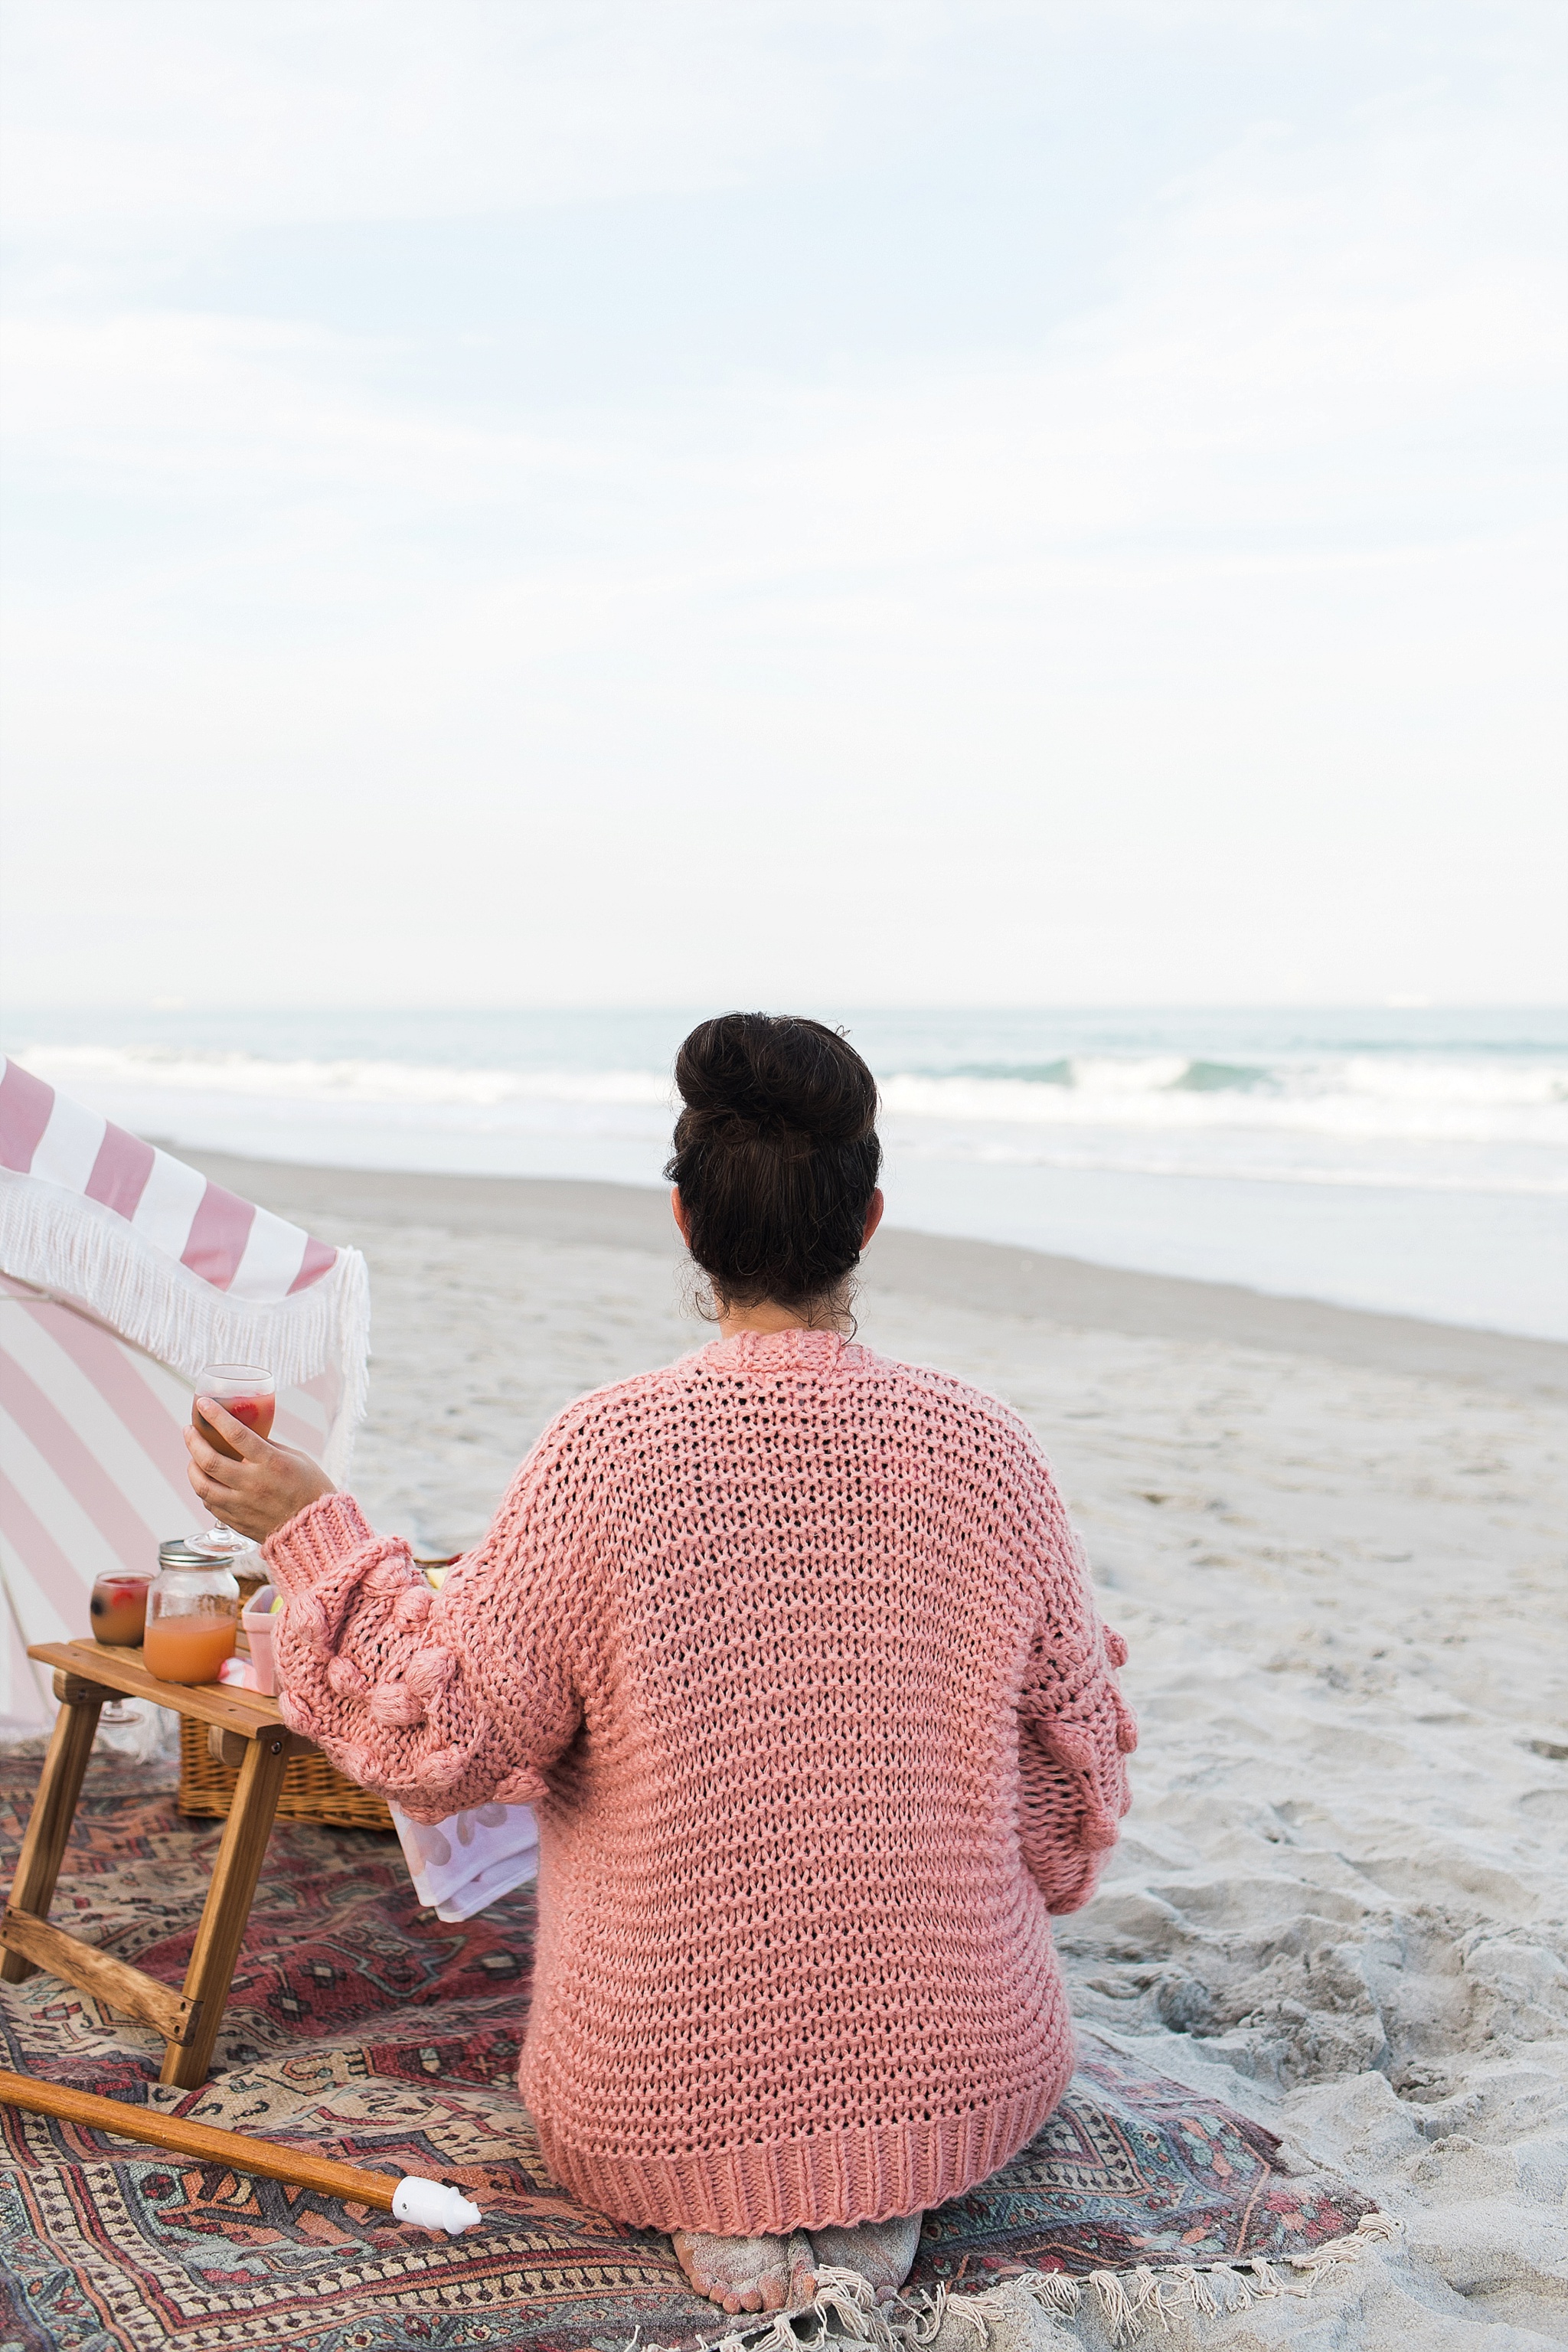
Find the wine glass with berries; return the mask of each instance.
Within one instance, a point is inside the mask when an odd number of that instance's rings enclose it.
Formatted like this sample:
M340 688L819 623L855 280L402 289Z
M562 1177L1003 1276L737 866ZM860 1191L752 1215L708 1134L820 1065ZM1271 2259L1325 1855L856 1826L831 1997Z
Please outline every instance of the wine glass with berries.
M142 1644L149 1588L154 1570L121 1568L101 1571L95 1580L89 1602L92 1635L99 1643L109 1648L138 1649ZM119 1695L105 1702L99 1717L101 1725L124 1727L141 1723L142 1717L141 1708Z
M218 1362L202 1368L196 1392L223 1405L225 1411L265 1440L270 1433L276 1412L276 1384L272 1374L262 1367ZM248 1538L219 1523L191 1540L197 1549L225 1559L252 1548ZM193 1403L192 1425L214 1450L228 1459L242 1459L239 1450L207 1422Z

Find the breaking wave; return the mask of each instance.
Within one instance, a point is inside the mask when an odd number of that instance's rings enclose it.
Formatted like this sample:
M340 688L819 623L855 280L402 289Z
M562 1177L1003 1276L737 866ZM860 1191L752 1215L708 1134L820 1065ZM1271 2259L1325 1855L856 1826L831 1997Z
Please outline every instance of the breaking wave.
M1237 1064L1177 1055L1070 1056L1035 1065L971 1064L939 1072L904 1068L879 1075L885 1111L890 1118L962 1127L1049 1126L1302 1131L1360 1138L1568 1144L1568 1064L1363 1054L1273 1064ZM381 1059L275 1058L256 1053L83 1044L23 1047L16 1058L50 1083L88 1093L95 1088L371 1106L493 1108L509 1104L673 1107L668 1071L642 1068L511 1068Z
M1036 1062L972 1061L936 1070L896 1066L879 1075L889 1147L920 1157L1310 1182L1558 1194L1568 1191L1568 1059L1366 1052L1250 1061L1169 1054L1084 1054ZM181 1125L265 1107L284 1124L364 1122L409 1133L424 1120L453 1139L464 1132L668 1134L675 1097L667 1067L516 1067L379 1057L309 1058L243 1051L82 1043L41 1045L16 1056L39 1076L149 1132L171 1118Z

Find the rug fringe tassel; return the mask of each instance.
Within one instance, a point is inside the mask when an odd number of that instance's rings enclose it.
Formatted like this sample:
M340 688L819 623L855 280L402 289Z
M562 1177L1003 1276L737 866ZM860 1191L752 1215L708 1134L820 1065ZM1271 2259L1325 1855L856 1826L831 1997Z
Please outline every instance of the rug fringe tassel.
M991 2323L1032 2304L1057 2318L1071 2318L1092 2291L1100 2318L1115 2339L1134 2338L1152 2324L1164 2327L1170 2316L1189 2312L1215 2317L1248 2309L1258 2302L1311 2295L1320 2279L1395 2241L1403 2224L1384 2213L1362 2216L1354 2231L1279 2265L1260 2257L1239 2264L1161 2268L1141 2265L1128 2273L1098 2272L1076 2278L1064 2273L1026 2273L974 2296L955 2297L942 2292L941 2317L963 2321L973 2330L973 2352L986 2352L992 2339ZM894 2322L904 2345L931 2344L940 2331L941 2320L918 2334L905 2322ZM928 2301L928 2318L939 2306L933 2297Z
M988 2352L994 2339L993 2323L1033 2306L1054 2319L1071 2319L1090 2292L1100 2317L1115 2340L1127 2340L1183 2313L1218 2316L1246 2311L1258 2302L1311 2295L1320 2279L1396 2241L1403 2226L1396 2218L1377 2211L1363 2216L1352 2233L1279 2263L1259 2257L1236 2263L1095 2272L1074 2278L1063 2273L1026 2272L974 2295L954 2294L944 2284L876 2308L868 2282L854 2273L824 2267L811 2305L774 2315L764 2325L736 2325L701 2352L829 2352L836 2347L869 2347L869 2352L927 2352L952 2321L972 2331L972 2352ZM666 2352L650 2342L639 2352Z

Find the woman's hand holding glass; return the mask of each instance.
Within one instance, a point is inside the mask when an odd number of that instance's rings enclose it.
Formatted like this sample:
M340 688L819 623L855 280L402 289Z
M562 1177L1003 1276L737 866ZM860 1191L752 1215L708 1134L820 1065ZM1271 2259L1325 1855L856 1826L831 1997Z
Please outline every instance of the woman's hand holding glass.
M192 1487L205 1507L225 1526L259 1543L313 1501L336 1490L321 1467L304 1453L269 1442L226 1411L217 1399L199 1393L195 1402L201 1417L233 1452L221 1453L193 1425L184 1433L191 1459L188 1475Z

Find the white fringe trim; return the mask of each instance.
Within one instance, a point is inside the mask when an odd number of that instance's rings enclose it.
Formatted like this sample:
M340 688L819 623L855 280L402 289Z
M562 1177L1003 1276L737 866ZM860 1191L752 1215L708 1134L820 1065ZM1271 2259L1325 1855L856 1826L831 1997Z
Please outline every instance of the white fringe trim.
M335 1265L309 1288L273 1303L234 1301L151 1244L114 1211L40 1179L0 1171L0 1269L85 1310L132 1343L193 1381L208 1361L264 1362L280 1387L306 1381L332 1368L341 1373L342 1392L323 1451L323 1466L336 1484L346 1478L355 1433L364 1415L368 1397L369 1287L366 1265L359 1251L341 1248Z
M1180 2314L1231 2315L1281 2297L1309 2298L1321 2278L1394 2242L1404 2226L1396 2218L1375 2211L1363 2216L1353 2232L1277 2264L1260 2258L1211 2267L1141 2265L1129 2272L1100 2271L1075 2277L1058 2273L1027 2272L974 2295L955 2294L945 2285L875 2308L870 2284L856 2273L824 2267L818 2273L817 2293L811 2305L760 2321L737 2322L702 2352L816 2352L836 2347L868 2347L871 2352L923 2352L943 2336L953 2352L989 2352L996 2338L993 2323L1036 2313L1068 2321L1088 2300L1115 2341L1127 2341ZM638 2329L623 2352L667 2352L667 2347L641 2342ZM956 2342L949 2331L954 2322L962 2332Z

